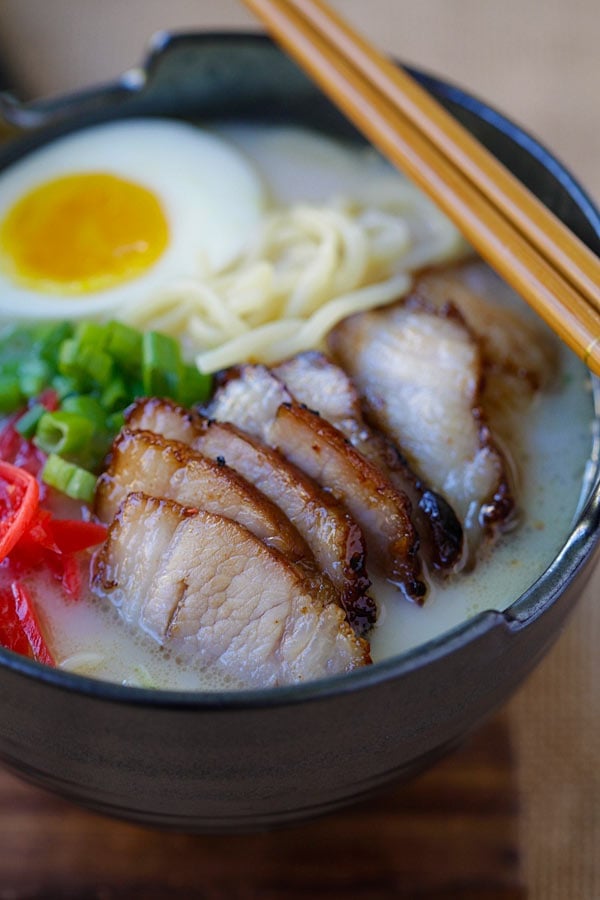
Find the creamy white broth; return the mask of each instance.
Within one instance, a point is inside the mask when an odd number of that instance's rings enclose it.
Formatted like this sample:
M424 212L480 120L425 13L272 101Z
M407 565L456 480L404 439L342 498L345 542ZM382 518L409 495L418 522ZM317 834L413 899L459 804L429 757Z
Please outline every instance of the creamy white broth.
M552 389L540 394L515 417L517 428L509 450L519 474L519 525L501 539L472 572L461 574L442 583L433 578L430 593L423 608L409 604L393 587L374 577L373 592L379 604L379 621L370 636L373 662L384 660L439 635L485 609L505 610L546 568L567 536L579 503L586 466L592 449L593 401L585 368L564 348L559 350L561 371ZM34 588L57 664L97 678L147 686L183 689L225 690L240 686L218 671L199 671L177 660L141 633L132 635L113 607L90 595L82 603L65 603L57 590L38 583ZM322 201L343 193L361 199L361 191L385 190L395 175L373 152L337 147L330 140L296 130L227 124L217 130L250 156L277 202ZM497 291L500 302L524 305L492 277L490 290Z
M57 665L61 668L100 679L134 686L180 690L210 689L218 691L244 687L225 673L214 670L205 672L182 662L173 654L159 646L143 632L131 629L124 623L115 607L90 595L77 602L66 602L60 588L48 578L33 579L31 587L37 602L40 617Z
M521 427L510 449L519 473L518 520L514 528L489 550L471 572L461 573L442 584L432 578L430 593L423 608L399 603L393 588L373 578L381 616L370 637L373 659L383 659L433 638L482 611L491 609L501 611L511 605L548 566L566 539L578 507L586 468L592 445L590 417L592 406L588 379L577 359L565 349L561 354L562 387L548 394L538 396L520 417ZM570 422L568 429L560 426L566 421Z

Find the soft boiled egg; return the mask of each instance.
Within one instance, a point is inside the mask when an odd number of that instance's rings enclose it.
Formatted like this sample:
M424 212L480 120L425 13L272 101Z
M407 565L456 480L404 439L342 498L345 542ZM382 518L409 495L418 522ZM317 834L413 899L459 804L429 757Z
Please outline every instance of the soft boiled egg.
M263 185L249 162L224 139L189 124L166 119L133 119L95 126L66 136L36 150L0 173L0 318L71 318L112 315L128 304L137 303L178 278L216 273L232 261L242 248L262 215L264 203Z

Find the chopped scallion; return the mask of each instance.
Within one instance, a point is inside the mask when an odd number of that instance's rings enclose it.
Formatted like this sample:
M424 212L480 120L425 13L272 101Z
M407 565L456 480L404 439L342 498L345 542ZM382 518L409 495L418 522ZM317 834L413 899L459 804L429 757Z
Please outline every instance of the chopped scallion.
M93 501L97 478L92 473L70 462L55 454L50 454L42 471L42 482L74 499L80 500L89 503Z
M97 349L104 349L108 341L109 334L107 326L94 322L83 321L79 323L75 331L74 339L80 347L88 346Z
M124 380L119 376L114 376L108 384L104 388L101 395L100 400L101 405L105 411L109 412L117 409L121 409L126 406L130 398L130 392Z
M0 414L21 412L15 424L18 431L49 455L46 481L69 495L85 499L92 496L96 471L109 449L114 436L123 425L126 407L140 396L169 397L186 406L205 401L210 392L211 378L183 360L179 343L168 335L158 332L143 333L119 321L104 323L86 321L75 324L65 322L26 326L11 326L0 331Z
M180 349L178 343L173 338L158 332L148 332L143 335L142 346L142 379L144 391L147 395L174 396L178 384L181 364Z
M117 363L130 374L139 375L142 363L142 346L143 340L141 332L123 323L111 320L108 324L109 334L106 349Z
M55 412L46 412L40 419L38 423L35 438L35 442L44 452L62 455L71 455L80 451L88 446L94 434L94 422L74 413L59 410Z
M73 395L65 397L61 405L61 411L67 412L80 417L90 420L96 429L104 429L106 421L106 413L102 403L92 395L86 394L73 394Z
M112 434L116 434L123 427L125 420L124 411L118 411L113 413L107 417L107 428Z
M19 418L15 425L16 430L24 437L28 439L32 438L36 431L40 419L47 411L46 407L40 403L35 403Z
M23 362L20 368L20 381L22 394L27 397L33 397L41 393L44 388L48 386L53 373L49 365L42 358L31 358Z
M180 378L176 398L178 402L185 406L188 406L205 401L209 395L212 382L211 376L200 372L196 366L188 365L184 365L181 369Z
M64 375L57 374L52 379L50 383L58 395L60 401L71 395L77 394L79 389L76 381Z
M10 413L19 406L23 399L23 395L19 377L14 374L0 374L0 412L5 413Z
M82 391L94 386L104 387L110 381L113 371L113 361L109 354L100 349L96 349L93 345L81 344L74 338L65 341L61 344L59 354L58 367L60 374L70 377L78 384Z
M57 324L42 326L36 331L36 341L38 344L38 355L56 371L59 348L63 341L71 337L73 333L73 329L70 323L66 322L62 322Z

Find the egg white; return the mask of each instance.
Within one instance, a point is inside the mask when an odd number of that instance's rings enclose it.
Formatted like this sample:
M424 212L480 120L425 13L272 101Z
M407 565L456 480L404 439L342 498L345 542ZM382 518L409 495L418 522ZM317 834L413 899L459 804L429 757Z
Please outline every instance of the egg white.
M126 305L139 302L181 277L215 273L235 258L261 218L265 201L263 184L249 161L224 139L187 123L164 119L135 119L99 125L66 136L36 150L0 173L0 219L23 196L42 184L61 177L89 172L109 174L145 187L158 199L168 222L169 236L167 248L156 262L139 276L112 288L73 296L47 292L22 285L0 267L0 319L14 318L73 319L114 315Z

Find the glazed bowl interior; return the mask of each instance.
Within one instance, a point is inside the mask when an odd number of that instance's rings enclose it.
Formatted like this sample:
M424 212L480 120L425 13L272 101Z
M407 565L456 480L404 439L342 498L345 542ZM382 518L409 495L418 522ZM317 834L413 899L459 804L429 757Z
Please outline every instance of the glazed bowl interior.
M499 612L492 597L488 609L415 649L349 674L307 684L261 690L185 693L111 684L43 666L0 649L0 667L5 725L0 728L0 756L6 765L25 777L100 810L138 820L194 830L239 830L290 821L340 806L395 777L408 777L437 758L508 697L556 637L593 567L597 549L600 514L597 418L595 445L588 465L579 506L568 537L547 570L505 611ZM227 119L299 124L358 142L361 137L293 64L265 37L240 34L160 35L143 66L130 71L116 84L73 96L24 105L5 98L2 111L13 137L0 150L1 167L60 135L103 121L136 116L169 116L203 122ZM542 146L512 123L467 92L416 71L415 76L596 252L600 251L600 215L578 184ZM134 751L124 767L123 750L144 740L157 752L152 764ZM351 736L355 746L341 753L335 736ZM397 721L389 725L390 704L397 710ZM328 764L322 761L334 745L338 748ZM81 734L81 727L90 727L93 738ZM170 750L172 733L177 734L177 746Z

